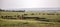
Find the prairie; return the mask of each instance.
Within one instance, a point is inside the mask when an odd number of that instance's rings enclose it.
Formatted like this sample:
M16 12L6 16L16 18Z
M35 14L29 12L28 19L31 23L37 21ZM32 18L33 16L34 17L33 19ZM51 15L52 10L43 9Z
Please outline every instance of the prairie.
M48 22L38 21L26 20L12 20L4 19L0 19L0 27L60 27L60 23L58 22Z
M0 27L60 27L60 22L49 22L43 21L39 21L32 19L20 20L19 18L15 19L4 19L0 18ZM19 14L20 16L24 15L26 18L26 16L29 17L34 17L45 18L57 21L60 21L60 13L53 13L55 15L47 15L47 13L41 12L0 12L0 17L3 16L10 16L17 17ZM52 13L48 13L51 14L52 14ZM26 15L23 14L28 14ZM32 13L33 13L33 14L32 15Z

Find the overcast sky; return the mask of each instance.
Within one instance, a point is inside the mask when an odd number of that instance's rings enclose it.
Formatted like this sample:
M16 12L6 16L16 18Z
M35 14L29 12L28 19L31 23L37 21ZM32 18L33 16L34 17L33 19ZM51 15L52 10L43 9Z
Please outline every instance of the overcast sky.
M18 8L16 9L21 8L58 8L59 7L60 9L60 0L0 0L0 8L7 9L15 9Z

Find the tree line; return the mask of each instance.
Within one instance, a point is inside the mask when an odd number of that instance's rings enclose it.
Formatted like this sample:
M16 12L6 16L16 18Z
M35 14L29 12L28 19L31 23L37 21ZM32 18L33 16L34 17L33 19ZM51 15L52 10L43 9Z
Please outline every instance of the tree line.
M9 12L25 12L25 10L4 10L0 9L0 11Z

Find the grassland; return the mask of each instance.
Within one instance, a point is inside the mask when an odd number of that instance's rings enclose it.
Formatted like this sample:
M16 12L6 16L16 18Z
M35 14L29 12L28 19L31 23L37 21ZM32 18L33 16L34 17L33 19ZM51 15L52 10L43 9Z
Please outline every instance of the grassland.
M0 12L0 15L5 16L15 16L19 15L28 14L27 16L37 16L41 18L44 17L42 18L54 19L59 19L59 17L60 19L60 13L52 13L54 14L56 15L51 15L47 15L47 13L43 12ZM30 15L33 13L34 13L34 15ZM55 14L59 14L59 15L57 15ZM45 15L43 15L44 13ZM40 13L40 14L39 15L39 13Z
M27 19L29 20L21 20L17 19L19 20L15 19L16 20L8 19L1 19L0 17L0 27L60 27L60 22L49 22L41 21L31 20ZM19 15L28 14L27 16L36 16L46 18L51 19L60 20L60 15L43 15L43 13L40 13L40 16L38 12L33 14L36 14L34 15L30 15L34 12L30 13L32 12L23 12L25 13L19 12L2 12L1 11L0 16L3 15L4 16L5 15L9 16L13 16L17 15L15 16ZM46 14L46 13L45 12L45 14ZM56 13L55 12L55 14L56 14Z
M13 20L9 19L11 20L5 19L0 19L0 27L60 27L60 23L58 22L46 22L40 21L36 21L32 20L34 21L30 20Z

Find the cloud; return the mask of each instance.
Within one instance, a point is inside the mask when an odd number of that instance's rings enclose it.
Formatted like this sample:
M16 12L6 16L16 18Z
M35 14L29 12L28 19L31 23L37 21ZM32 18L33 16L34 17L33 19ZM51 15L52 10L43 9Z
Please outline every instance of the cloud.
M2 0L1 4L1 8L7 9L8 7L8 9L11 8L53 8L60 7L60 0Z

